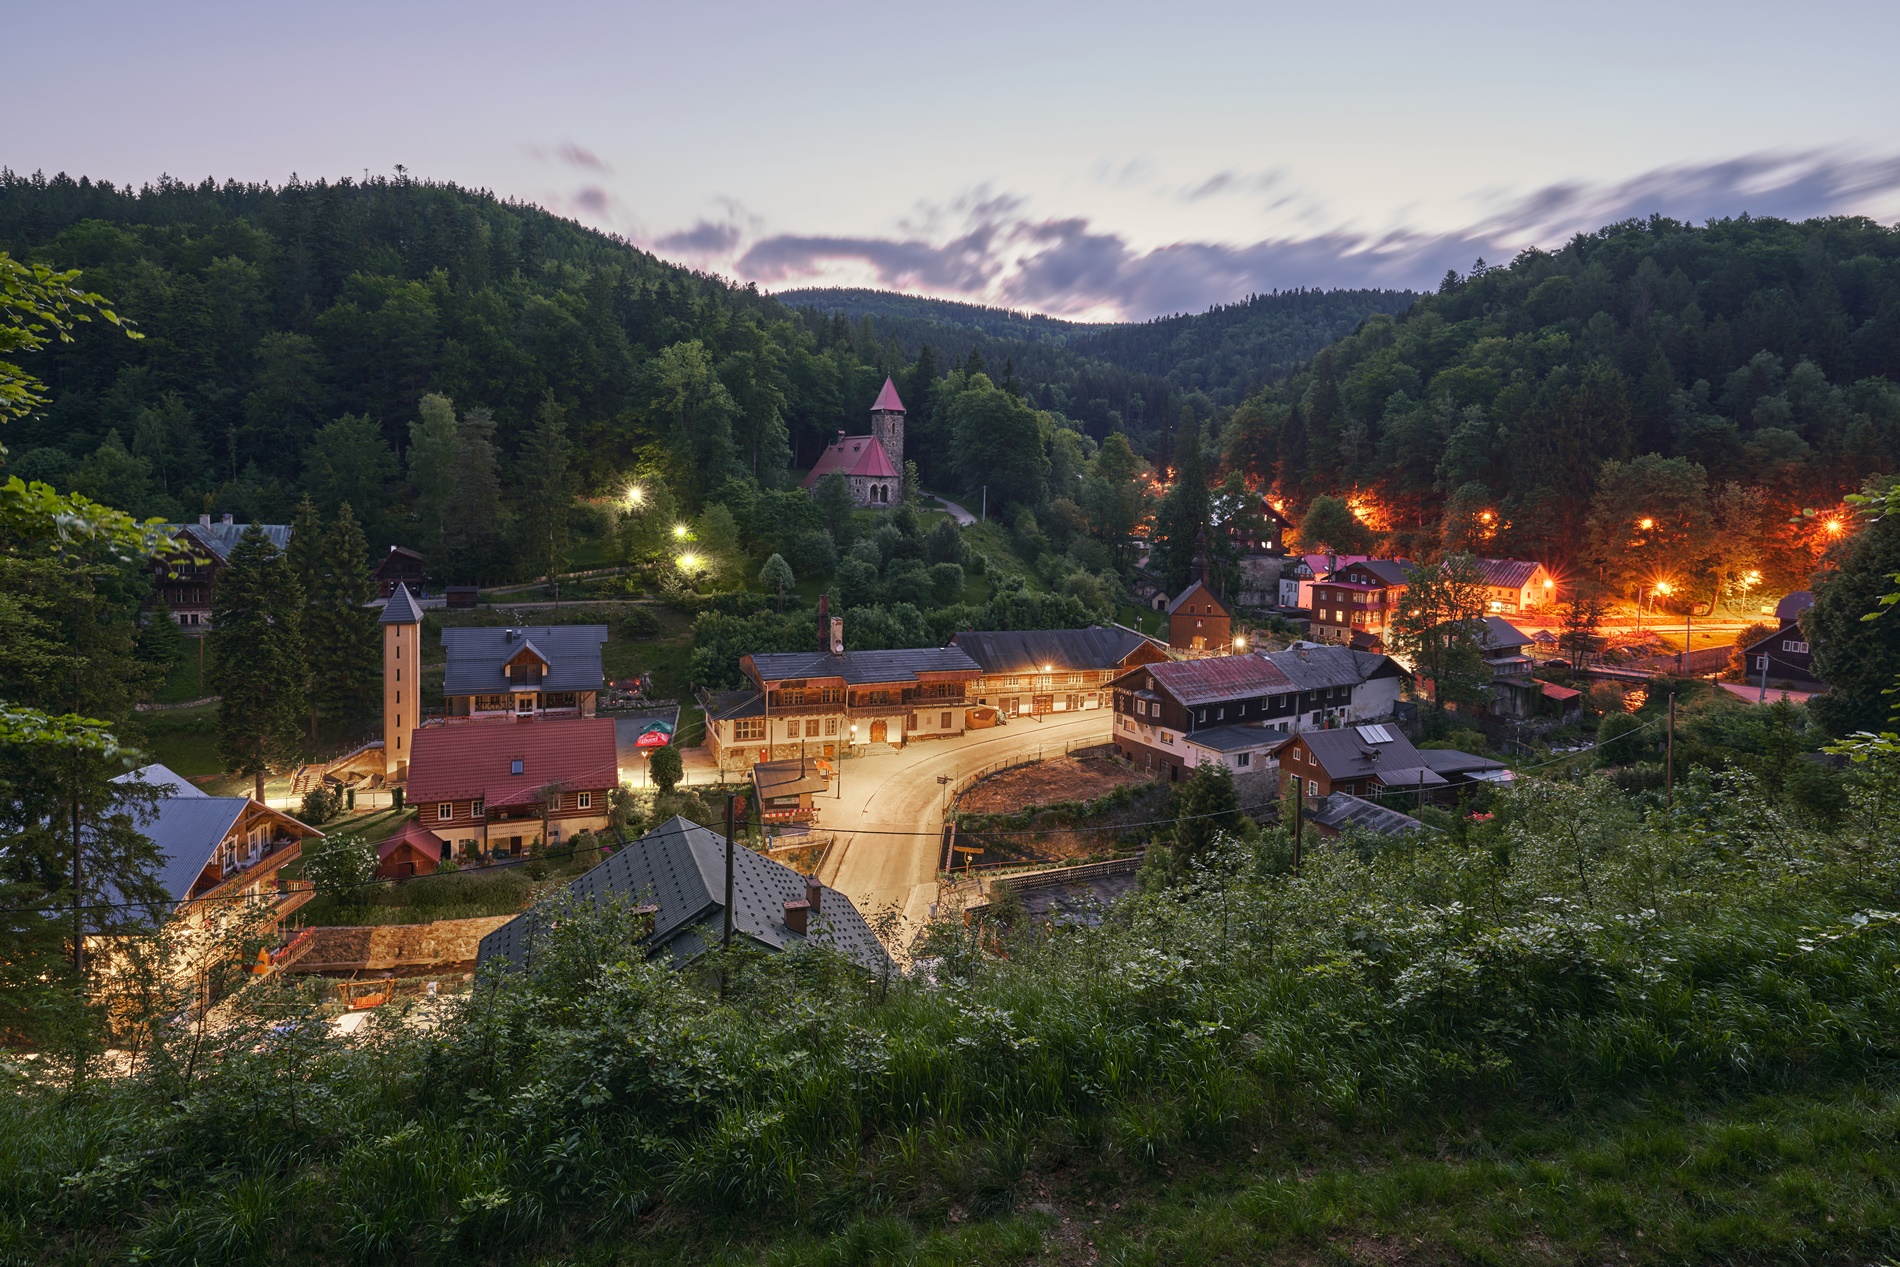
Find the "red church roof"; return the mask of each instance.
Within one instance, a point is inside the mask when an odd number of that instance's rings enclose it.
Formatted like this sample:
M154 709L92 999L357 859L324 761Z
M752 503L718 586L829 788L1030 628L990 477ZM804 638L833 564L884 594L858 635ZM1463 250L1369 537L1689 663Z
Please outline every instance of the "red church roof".
M905 408L900 399L891 378L887 376L886 381L872 407L872 412L905 412Z
M861 476L875 478L897 478L897 474L882 446L875 437L867 435L851 436L840 434L838 440L826 448L802 483L802 488L811 489L825 475L835 471L848 476Z
M609 789L619 785L615 724L610 717L567 720L468 724L414 730L407 793L410 803L419 804L480 798L492 806L531 804L539 789L556 782L573 791ZM514 773L516 760L521 762L520 773Z
M864 447L856 463L847 473L852 476L859 476L875 478L896 478L898 474L881 443L874 442Z

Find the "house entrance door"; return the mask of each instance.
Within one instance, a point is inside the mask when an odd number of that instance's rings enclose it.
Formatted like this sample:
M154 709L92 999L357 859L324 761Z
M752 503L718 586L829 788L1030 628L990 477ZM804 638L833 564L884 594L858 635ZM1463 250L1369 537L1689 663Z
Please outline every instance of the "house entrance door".
M1032 708L1035 715L1045 715L1053 712L1053 695L1038 695L1033 698Z
M870 743L882 743L887 741L887 723L882 719L873 721L870 730Z

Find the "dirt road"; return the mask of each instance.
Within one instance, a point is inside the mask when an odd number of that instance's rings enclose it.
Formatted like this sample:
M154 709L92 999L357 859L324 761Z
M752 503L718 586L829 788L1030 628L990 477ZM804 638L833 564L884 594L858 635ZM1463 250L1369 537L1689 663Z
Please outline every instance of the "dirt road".
M852 899L867 914L889 903L899 902L913 927L926 922L935 898L945 786L937 782L942 775L955 779L1000 761L1063 751L1065 746L1107 742L1114 713L1104 709L1050 716L1039 723L1026 717L993 729L969 732L956 739L915 743L901 751L845 760L837 797L820 801L817 829L837 832L838 840L820 873L826 882Z

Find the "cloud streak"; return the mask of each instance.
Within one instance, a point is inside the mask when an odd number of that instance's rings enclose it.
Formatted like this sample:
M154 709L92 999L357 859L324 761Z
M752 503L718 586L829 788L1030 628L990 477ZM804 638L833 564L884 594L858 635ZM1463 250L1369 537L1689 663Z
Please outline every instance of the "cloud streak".
M1132 319L1203 309L1257 292L1295 287L1432 287L1447 269L1463 269L1479 257L1503 263L1528 246L1552 247L1606 224L1657 214L1691 222L1743 213L1797 219L1830 214L1863 214L1891 202L1900 188L1900 156L1870 157L1819 152L1759 155L1658 169L1616 184L1557 183L1514 200L1466 226L1438 233L1402 228L1372 233L1344 228L1240 243L1188 241L1143 248L1084 217L1033 218L1020 198L988 196L965 203L963 223L947 235L915 231L891 237L781 234L752 237L736 223L707 223L655 240L656 249L701 258L721 257L737 277L769 287L805 284L859 284L1015 306L1058 315ZM1269 173L1248 177L1227 171L1183 191L1190 200L1274 183Z

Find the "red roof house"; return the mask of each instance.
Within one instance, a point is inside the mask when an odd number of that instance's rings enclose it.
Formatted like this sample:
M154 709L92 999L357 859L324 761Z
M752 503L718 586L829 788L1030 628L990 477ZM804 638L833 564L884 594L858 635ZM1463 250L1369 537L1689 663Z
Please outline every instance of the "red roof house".
M608 718L582 718L507 724L466 724L423 728L414 732L406 799L419 809L419 822L439 836L465 846L459 852L519 851L521 838L540 834L541 819L547 819L549 845L580 830L603 830L607 824L608 794L620 784L614 721Z

